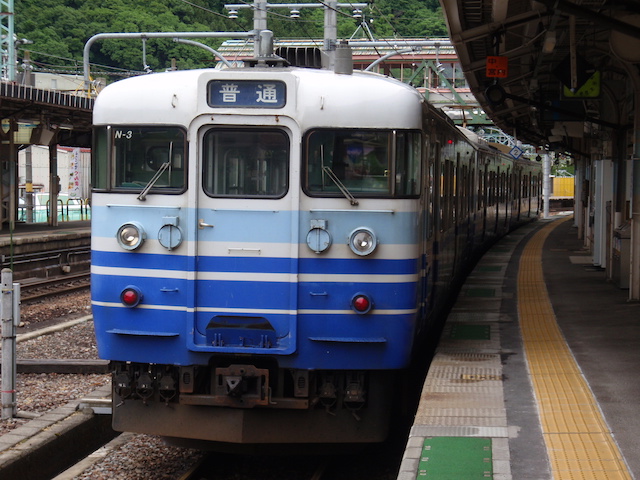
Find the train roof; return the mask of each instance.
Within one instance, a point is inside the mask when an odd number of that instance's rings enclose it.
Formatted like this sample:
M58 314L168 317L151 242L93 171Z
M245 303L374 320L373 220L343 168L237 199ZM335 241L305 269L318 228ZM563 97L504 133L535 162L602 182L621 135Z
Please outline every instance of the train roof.
M341 126L368 127L420 128L422 105L425 99L416 89L399 81L379 74L367 72L355 72L350 75L338 74L328 70L286 67L272 68L204 69L157 73L122 80L107 87L97 97L94 109L94 124L130 123L137 124L158 124L163 117L171 120L166 123L188 126L196 115L214 113L238 113L238 108L208 106L205 96L207 83L212 80L234 81L245 80L282 80L294 94L287 94L287 104L278 110L271 108L245 108L243 113L289 115L303 124L335 126L338 114Z

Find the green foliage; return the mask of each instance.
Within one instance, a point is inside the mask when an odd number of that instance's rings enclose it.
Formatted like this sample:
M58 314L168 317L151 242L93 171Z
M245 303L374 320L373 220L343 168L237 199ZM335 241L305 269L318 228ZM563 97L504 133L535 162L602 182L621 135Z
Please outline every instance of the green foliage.
M253 29L253 14L250 8L240 10L237 20L229 20L222 0L21 0L15 3L15 28L17 36L34 42L21 48L30 50L37 68L81 73L83 49L88 39L97 33L126 32L248 31ZM367 29L377 38L397 36L423 38L448 35L438 0L375 0L363 13L367 28L363 28L347 9L338 15L338 38L364 37ZM209 66L212 61L211 54L204 49L174 42L170 39L147 39L146 44L146 63L154 72L170 68L172 59L176 59L179 68L191 68ZM268 23L276 38L288 38L315 39L322 44L324 12L322 8L301 9L299 19L291 19L287 10L270 8ZM104 40L95 43L91 49L91 62L107 68L125 71L141 71L145 68L142 52L142 42L137 40ZM217 48L223 40L200 38L196 41ZM273 4L279 0L269 0Z

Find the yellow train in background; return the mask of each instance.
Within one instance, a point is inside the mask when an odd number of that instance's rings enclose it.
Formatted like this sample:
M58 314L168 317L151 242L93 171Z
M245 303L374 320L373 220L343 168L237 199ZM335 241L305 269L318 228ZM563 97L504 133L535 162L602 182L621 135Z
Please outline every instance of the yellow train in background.
M549 206L551 210L557 211L561 210L565 211L574 209L575 177L551 177L551 189L549 201Z
M550 194L551 198L555 198L560 199L569 198L574 199L575 181L575 177L552 177L552 183L551 190Z

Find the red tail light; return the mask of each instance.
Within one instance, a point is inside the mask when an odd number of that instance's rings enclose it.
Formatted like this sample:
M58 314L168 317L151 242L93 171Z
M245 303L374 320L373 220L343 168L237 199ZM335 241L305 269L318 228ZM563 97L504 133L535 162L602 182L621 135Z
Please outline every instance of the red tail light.
M130 286L124 289L121 293L120 297L121 301L125 306L130 307L134 307L138 305L142 299L142 294L138 288Z
M367 295L363 294L358 294L352 298L352 308L358 313L362 313L362 314L366 313L370 311L372 307L372 301Z

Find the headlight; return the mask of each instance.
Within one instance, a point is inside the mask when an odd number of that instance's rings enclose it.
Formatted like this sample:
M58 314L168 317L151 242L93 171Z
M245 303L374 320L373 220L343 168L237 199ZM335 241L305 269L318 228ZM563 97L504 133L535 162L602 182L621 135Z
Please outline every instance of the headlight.
M126 250L134 250L144 243L145 233L141 225L135 222L131 222L122 225L118 230L116 237L120 246Z
M354 253L360 256L365 256L370 254L377 248L377 240L375 234L367 228L358 228L352 232L349 238L349 246Z

